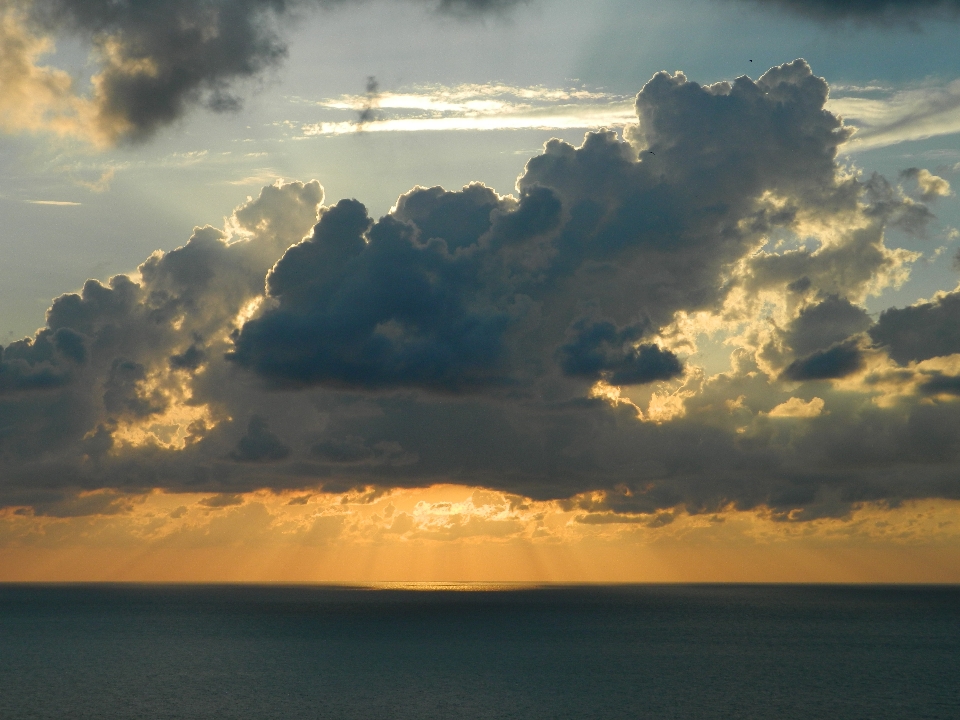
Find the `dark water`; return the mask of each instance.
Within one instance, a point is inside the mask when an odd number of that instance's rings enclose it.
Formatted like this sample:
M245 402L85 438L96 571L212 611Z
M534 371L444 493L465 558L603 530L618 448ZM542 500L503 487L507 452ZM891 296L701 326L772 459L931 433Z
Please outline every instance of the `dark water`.
M496 592L423 592L304 587L0 586L0 718L245 718L429 719L450 718L689 718L960 719L960 588L761 586L646 586L532 589Z

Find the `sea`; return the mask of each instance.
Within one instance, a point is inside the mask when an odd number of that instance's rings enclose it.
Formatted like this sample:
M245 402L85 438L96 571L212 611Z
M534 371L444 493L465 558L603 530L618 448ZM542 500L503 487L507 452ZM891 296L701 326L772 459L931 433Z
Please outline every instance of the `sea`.
M960 720L960 586L660 585L545 587L489 585L441 585L352 587L249 585L10 585L0 585L0 719L215 719L250 720L317 718L344 720L513 719L633 719Z

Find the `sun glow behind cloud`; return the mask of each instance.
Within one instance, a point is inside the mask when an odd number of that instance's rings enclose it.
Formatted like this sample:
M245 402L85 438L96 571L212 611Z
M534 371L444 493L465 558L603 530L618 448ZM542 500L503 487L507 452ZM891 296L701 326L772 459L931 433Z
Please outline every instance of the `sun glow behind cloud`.
M327 110L351 112L355 116L348 120L328 121L303 125L301 129L304 136L336 135L360 132L391 132L532 129L562 129L622 126L636 121L633 98L579 89L555 89L539 87L513 87L500 84L481 85L473 84L452 87L426 86L395 93L383 93L372 96L348 96L308 103Z
M897 245L892 229L920 234L936 219L926 205L952 196L949 180L916 166L892 182L835 161L851 131L822 107L829 88L802 60L771 69L763 78L703 87L678 74L655 75L636 100L640 124L588 134L580 147L554 139L527 162L511 196L474 182L458 190L414 186L379 221L356 199L326 204L319 181L274 183L238 207L222 228L199 227L182 248L152 254L137 270L56 298L41 332L3 348L4 409L17 416L5 492L3 555L9 577L58 578L171 579L583 581L694 579L937 579L952 571L957 544L952 488L941 481L954 456L917 452L926 437L956 416L958 345L939 331L960 305L949 291L927 304L870 317L865 301L905 282L920 253ZM496 87L346 98L326 103L324 111L359 114L348 126L365 130L383 122L485 121L548 115L578 105L595 109L634 101L589 93ZM826 556L896 555L904 546L947 549L945 562L838 572ZM84 562L52 566L42 559L51 539ZM49 423L54 403L73 403L76 428ZM908 340L902 330L918 314L929 331L923 344ZM862 418L881 424L886 439L873 443ZM206 162L205 151L179 154L178 163ZM784 104L804 122L781 123ZM108 549L120 558L96 569Z
M960 580L960 557L949 551L960 539L960 502L936 501L906 503L894 509L864 504L845 517L791 523L770 512L616 514L586 510L597 498L540 502L500 492L454 485L440 485L422 489L341 493L255 493L228 495L152 493L127 497L111 493L88 493L88 502L106 503L105 514L70 517L71 507L59 508L60 516L35 517L11 508L0 513L0 580L239 581L330 582L373 584L404 582L431 583L740 581L888 581L955 582Z

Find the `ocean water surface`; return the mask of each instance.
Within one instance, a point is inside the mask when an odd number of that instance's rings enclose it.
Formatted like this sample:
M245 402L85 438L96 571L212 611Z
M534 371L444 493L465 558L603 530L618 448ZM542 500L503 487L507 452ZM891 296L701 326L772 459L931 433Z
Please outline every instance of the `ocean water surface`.
M960 587L795 586L668 586L490 587L467 592L460 586L419 589L286 586L0 585L0 718L216 719L321 718L353 720L656 718L687 719L960 719Z

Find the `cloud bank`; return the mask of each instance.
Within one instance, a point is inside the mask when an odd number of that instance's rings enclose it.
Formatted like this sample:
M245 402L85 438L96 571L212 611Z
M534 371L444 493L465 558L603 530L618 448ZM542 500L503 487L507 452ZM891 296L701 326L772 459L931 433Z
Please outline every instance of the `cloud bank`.
M554 139L526 163L513 196L474 183L458 191L417 187L402 195L390 213L376 220L357 199L326 204L318 181L273 184L236 210L223 229L200 227L182 248L150 256L133 276L119 275L55 299L38 334L3 347L0 363L0 504L36 513L110 511L70 500L157 489L232 497L255 489L340 491L460 483L563 504L587 513L648 513L680 507L691 513L764 508L783 521L845 515L860 503L960 497L956 474L960 451L960 346L949 339L957 292L871 318L862 307L867 297L904 281L917 254L885 245L886 228L921 234L933 216L925 203L950 194L948 182L919 167L905 170L908 191L879 176L863 177L836 160L851 130L824 108L828 85L801 60L769 69L761 78L702 86L679 74L657 73L635 98L636 122L621 136L609 130L588 133L579 147ZM711 376L698 362L698 343L709 337L730 347L729 367Z

